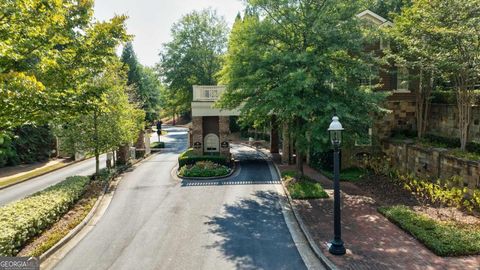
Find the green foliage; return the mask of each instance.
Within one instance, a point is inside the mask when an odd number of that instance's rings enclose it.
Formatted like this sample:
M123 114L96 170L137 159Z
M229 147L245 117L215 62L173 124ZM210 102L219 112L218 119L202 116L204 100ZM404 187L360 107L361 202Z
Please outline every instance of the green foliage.
M58 128L57 133L61 137L65 139L65 148L70 150L71 152L80 151L97 155L104 152L114 149L123 144L131 143L136 137L141 129L143 129L144 112L129 102L129 98L126 92L126 79L123 75L118 62L114 62L99 76L85 86L87 90L95 94L98 98L90 102L86 112L72 116L68 123Z
M44 161L48 159L51 155L54 148L55 143L55 139L52 132L49 127L45 126L40 126L26 125L15 129L14 133L15 135L13 142L13 146L14 146L18 156L18 160L23 163L31 163L39 161Z
M226 45L227 26L224 20L211 10L204 10L200 11L195 11L182 17L179 22L175 23L171 30L172 41L164 44L160 57L159 70L168 88L164 91L163 96L164 101L167 105L163 108L169 110L170 114L186 112L190 111L192 97L192 85L216 85L217 81L215 76L221 67L221 56L224 52Z
M0 256L15 256L19 249L33 237L37 235L57 221L83 193L89 181L88 177L75 176L68 178L64 181L32 195L26 198L6 205L0 208L0 226L2 229L0 232Z
M225 57L225 64L221 72L221 83L228 85L217 106L224 108L235 108L241 106L241 118L246 122L259 125L270 120L271 115L276 115L280 123L289 124L299 154L305 153L308 146L320 149L324 148L328 142L328 134L326 130L335 111L340 117L343 124L352 136L361 127L370 124L373 112L380 112L379 102L385 96L369 88L360 86L361 78L374 78L376 73L374 56L364 51L364 43L368 38L364 27L355 16L362 8L358 1L268 1L247 1L248 14L236 21L229 37L228 51ZM306 134L311 134L309 141Z
M151 123L158 118L158 112L160 109L160 104L161 84L158 76L152 68L142 66L138 61L134 51L132 43L128 42L123 49L121 60L128 69L128 77L127 84L133 88L135 100L140 103L141 107L145 112L146 116L145 120Z
M471 213L474 210L480 210L480 204L478 204L477 197L478 189L471 194L467 187L458 187L463 185L463 181L460 177L456 177L446 180L437 180L435 183L426 179L419 179L409 174L406 175L402 174L398 174L396 178L401 183L403 184L405 189L413 193L420 202L424 205L428 203L443 206L464 209Z
M183 177L214 177L225 176L230 173L231 169L223 165L218 164L211 161L198 161L193 165L185 165L181 167L179 171L179 175Z
M19 162L17 153L13 145L13 143L11 138L12 134L6 133L2 134L1 132L0 135L0 167L2 167L6 165L14 165L18 163Z
M216 155L196 155L193 150L192 148L191 148L181 154L180 155L178 159L179 165L180 168L184 166L185 165L192 165L200 161L211 161L215 163L228 166L229 164L230 166L230 161L226 158L222 156Z
M298 179L296 177L296 172L290 171L282 172L282 180L286 182L287 188L290 194L293 199L311 199L324 198L328 198L328 194L324 190L320 183L316 182L313 180L305 176Z
M152 143L150 147L153 148L165 148L165 143L163 142L155 142L153 143Z
M379 15L387 19L392 20L395 14L399 14L401 11L403 7L410 6L412 1L410 0L374 0L372 4L370 6L369 4L369 9Z
M0 112L0 130L14 128L27 123L42 123L54 120L59 121L69 116L73 113L81 112L95 96L82 91L82 87L87 80L97 76L111 59L117 58L115 49L119 43L128 40L124 23L126 16L117 16L107 22L93 22L93 0L79 1L68 0L64 1L49 0L41 1L13 0L0 3L0 79L0 100L2 100Z
M345 169L344 169L340 171L340 181L357 182L364 176L365 176L366 172L364 169L353 167ZM330 179L333 180L333 172L324 170L322 170L321 173Z
M463 227L450 223L436 221L423 215L417 213L404 206L395 206L391 207L382 207L378 210L389 219L423 243L436 254L440 256L454 256L475 255L480 253L480 229L472 226Z

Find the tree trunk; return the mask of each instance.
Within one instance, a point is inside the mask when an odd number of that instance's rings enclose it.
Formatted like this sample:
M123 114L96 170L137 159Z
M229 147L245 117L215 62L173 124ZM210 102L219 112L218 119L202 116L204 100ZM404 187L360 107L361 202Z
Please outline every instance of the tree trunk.
M97 111L94 111L94 133L95 147L94 151L96 163L95 161L95 174L98 175L99 175L100 171L100 164L99 157L100 153L99 144L99 139L98 122L98 118Z
M426 132L427 125L428 121L428 115L430 104L430 98L431 92L433 88L434 76L434 71L430 75L430 79L424 75L424 69L422 66L420 69L419 88L416 94L416 110L417 130L417 134L418 138L423 138ZM425 84L424 81L427 79L429 79L429 84Z

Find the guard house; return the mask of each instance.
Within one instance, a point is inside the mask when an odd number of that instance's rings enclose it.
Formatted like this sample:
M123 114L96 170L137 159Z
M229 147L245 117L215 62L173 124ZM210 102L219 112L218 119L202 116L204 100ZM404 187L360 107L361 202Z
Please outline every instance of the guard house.
M229 144L230 134L229 122L230 116L237 116L240 114L239 110L224 110L213 108L214 104L225 90L225 86L203 86L193 85L193 100L191 105L192 109L192 127L190 139L190 143L196 154L202 155L217 154L230 157L230 146Z

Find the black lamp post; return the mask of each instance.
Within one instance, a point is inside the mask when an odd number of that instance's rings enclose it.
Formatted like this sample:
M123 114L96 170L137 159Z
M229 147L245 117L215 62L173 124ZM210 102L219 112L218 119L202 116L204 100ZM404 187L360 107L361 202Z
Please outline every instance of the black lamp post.
M344 255L346 251L344 244L341 238L341 221L340 194L339 171L340 164L339 159L339 155L341 140L341 132L344 130L337 116L334 116L328 130L330 134L331 141L334 149L334 238L331 242L329 249L329 253L336 255Z

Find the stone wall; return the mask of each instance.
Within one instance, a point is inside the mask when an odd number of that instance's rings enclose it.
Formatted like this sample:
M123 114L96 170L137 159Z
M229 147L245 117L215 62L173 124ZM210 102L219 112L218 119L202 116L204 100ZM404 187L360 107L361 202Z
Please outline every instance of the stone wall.
M385 153L391 158L390 163L396 168L405 173L414 173L416 176L434 180L439 178L444 179L448 179L454 176L460 176L463 180L463 185L471 190L480 188L480 162L476 162L462 159L449 155L445 149L433 148L426 148L415 145L408 140L403 142L389 142L385 143L384 148Z
M389 97L384 105L390 112L380 117L376 117L373 127L373 134L380 139L384 139L389 138L394 130L416 130L416 118L415 114L416 108L415 98L414 94L408 93L394 93Z
M220 116L219 119L219 130L220 150L220 155L226 156L230 159L230 118L227 116Z
M427 133L439 136L453 138L459 138L458 120L458 114L456 105L438 104L431 104L429 119L427 129ZM469 135L469 141L472 141L480 143L480 107L477 106L472 108L472 121L470 126Z

